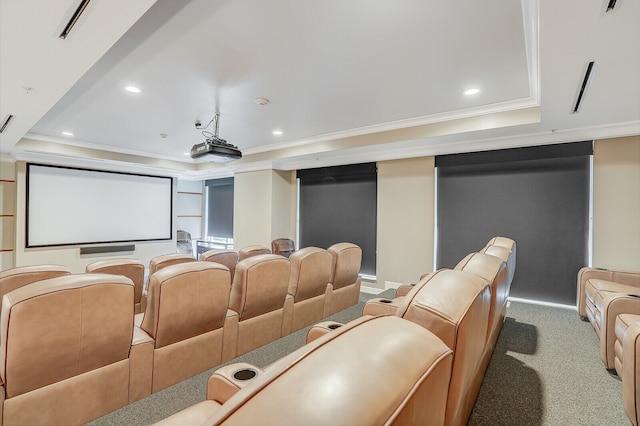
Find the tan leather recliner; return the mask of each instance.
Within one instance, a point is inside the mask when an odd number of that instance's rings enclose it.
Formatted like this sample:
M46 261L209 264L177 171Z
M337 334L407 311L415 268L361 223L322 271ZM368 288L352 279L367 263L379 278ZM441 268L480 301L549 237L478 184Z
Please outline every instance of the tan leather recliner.
M4 295L0 324L1 341L0 346L0 375L3 385L2 425L50 424L80 425L124 406L149 394L147 386L151 381L147 367L151 362L151 340L142 338L134 331L133 318L134 285L131 280L123 276L104 274L79 274L47 279L14 290Z
M70 269L64 266L44 264L44 265L23 266L5 270L0 272L0 301L6 293L23 286L42 280L70 274Z
M229 269L231 276L231 280L232 282L235 274L235 269L238 262L238 256L236 252L232 250L222 249L211 249L199 255L199 260L204 261L216 262L225 266Z
M640 322L640 315L636 314L628 314L624 313L616 316L615 327L615 340L616 338L614 349L615 355L614 364L617 375L622 379L623 375L622 366L624 349L623 348L624 336L630 325L636 322Z
M625 324L621 345L623 349L621 355L621 365L616 367L621 369L618 373L622 383L622 391L623 407L625 412L633 425L638 426L640 423L640 316L636 315L632 316L624 315L618 317L628 317L623 320Z
M279 238L273 240L271 244L271 250L273 254L277 254L289 258L291 254L295 251L295 245L293 240L288 238Z
M516 272L516 243L514 240L504 237L493 237L483 249L478 252L488 254L500 258L507 264L508 278L507 288L506 289L507 295L509 295L511 286Z
M640 294L640 272L603 269L586 267L579 270L577 277L577 307L579 316L585 321L588 321L587 306L587 299L586 288L589 281L594 280L591 284L593 291L609 291L621 293L631 293ZM593 299L589 302L592 307L594 305Z
M252 245L243 248L238 251L238 261L241 261L250 257L265 254L271 254L270 248L260 245Z
M143 263L139 260L127 258L120 258L118 259L111 259L94 262L86 266L85 272L90 273L104 273L116 275L123 275L131 279L134 284L134 312L137 314L142 312L141 300L144 281L144 276L145 268Z
M640 288L635 290L631 287L597 279L588 279L585 286L586 309L587 317L599 337L600 343L600 357L607 369L614 369L615 365L616 319L620 314L640 314ZM629 293L623 292L625 287L629 287ZM613 290L614 288L620 292Z
M476 275L456 270L444 270L434 272L421 280L403 300L397 311L396 315L404 319L415 323L431 331L453 350L454 357L444 425L462 425L466 424L474 405L484 374L482 367L482 357L485 349L491 299L490 287L486 280Z
M487 335L487 349L485 358L485 362L488 364L503 324L506 313L508 298L508 287L509 273L506 262L497 257L483 253L471 253L464 258L455 266L454 270L459 270L477 275L490 283L491 289L491 307L489 315L489 325Z
M362 251L360 247L352 243L344 242L333 245L326 250L332 255L332 261L331 288L326 297L323 317L327 317L333 314L358 303L361 284L361 279L359 275L362 257Z
M211 262L200 261L182 263L166 267L153 274L150 279L147 307L140 328L155 340L155 348L153 352L153 371L152 394L222 363L223 357L223 327L226 318L230 291L230 272L225 266Z
M307 247L293 253L289 258L291 271L285 307L285 313L283 335L289 334L322 319L326 294L330 290L329 283L331 278L332 256L328 251L317 247Z
M156 272L168 266L171 266L177 264L196 261L195 257L189 254L179 253L172 253L170 254L160 255L152 258L149 265L148 278L142 293L141 302L141 312L146 311L147 293L150 277Z
M219 425L224 424L297 425L325 424L346 425L443 425L451 370L452 353L450 349L432 333L412 323L392 316L358 319L286 356L268 367L237 392L220 392L220 384L227 389L234 385L226 373L233 365L225 367L219 378L215 372L210 380L206 400L158 423L164 426L190 424ZM211 416L201 423L200 419L207 415Z
M514 240L504 237L494 237L478 252L486 254L499 258L507 264L508 278L507 285L505 291L508 298L512 282L515 275L516 265L516 243ZM414 284L404 284L399 287L396 292L396 298L404 296L409 292ZM423 274L420 279L424 278L428 274Z
M225 344L229 350L233 352L232 358L241 355L280 338L283 334L284 310L284 305L289 283L290 269L289 259L269 253L250 257L239 262L236 267L236 273L231 288L229 308L236 315L230 317L228 322L225 326L225 332L230 337L225 339Z

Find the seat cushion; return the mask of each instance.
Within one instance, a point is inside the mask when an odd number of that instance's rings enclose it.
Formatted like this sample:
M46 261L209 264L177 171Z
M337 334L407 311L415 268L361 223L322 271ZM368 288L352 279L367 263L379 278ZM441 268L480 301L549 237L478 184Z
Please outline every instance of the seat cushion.
M602 292L611 292L633 294L640 294L640 289L634 286L617 283L615 282L598 279L592 279L587 281L587 284L585 290L586 296L596 305L597 293Z

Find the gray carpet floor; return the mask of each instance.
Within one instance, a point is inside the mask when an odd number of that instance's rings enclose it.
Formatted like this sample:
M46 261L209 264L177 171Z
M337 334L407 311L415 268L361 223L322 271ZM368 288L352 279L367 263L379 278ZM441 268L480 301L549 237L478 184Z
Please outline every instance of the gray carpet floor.
M590 324L580 321L576 311L512 302L507 312L507 317L468 424L474 425L630 425L629 421L623 411L621 383L617 377L609 374L599 359L598 339ZM214 368L89 423L93 426L138 425L149 425L204 399L206 394L206 383ZM309 326L299 331L229 362L248 362L261 368L304 345ZM360 316L364 302L374 296L363 293L359 304L333 315L330 319L345 323ZM394 291L388 290L379 297L393 297Z
M507 317L499 338L468 424L475 425L631 425L622 408L622 385L617 376L609 374L599 357L599 340L590 323L581 321L576 311L544 306L511 302L507 312Z

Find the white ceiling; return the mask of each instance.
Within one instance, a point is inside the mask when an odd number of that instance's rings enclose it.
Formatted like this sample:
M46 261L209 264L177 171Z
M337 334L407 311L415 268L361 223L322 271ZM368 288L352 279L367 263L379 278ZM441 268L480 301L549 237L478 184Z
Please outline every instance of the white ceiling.
M199 178L270 167L286 169L335 164L640 134L640 1L618 0L615 10L605 14L605 0L508 0L388 1L377 0L271 1L264 0L92 1L66 41L56 37L80 0L0 1L0 120L13 113L14 119L0 138L0 152L20 159L85 164L107 161L111 167L151 167L163 173ZM207 123L220 111L220 136L243 150L244 159L224 165L192 160L183 154L205 139L193 123L197 120ZM595 62L593 76L578 114L570 112L589 60ZM463 91L474 86L482 91L474 96L463 96ZM141 88L139 95L123 91L128 84ZM263 107L253 101L260 96L271 100ZM61 136L63 131L73 132L73 137Z

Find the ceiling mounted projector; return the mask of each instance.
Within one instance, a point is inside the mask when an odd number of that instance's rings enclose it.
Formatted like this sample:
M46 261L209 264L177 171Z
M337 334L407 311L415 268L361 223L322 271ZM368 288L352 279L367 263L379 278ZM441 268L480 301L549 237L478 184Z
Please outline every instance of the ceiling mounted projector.
M202 132L206 139L203 143L197 144L192 147L190 153L191 158L195 159L207 156L212 162L224 163L236 160L242 158L242 152L235 146L222 139L218 135L220 113L216 113L213 119L204 128L206 129L215 119L215 129L213 134L207 131ZM202 128L200 121L196 121L195 126L198 130Z

